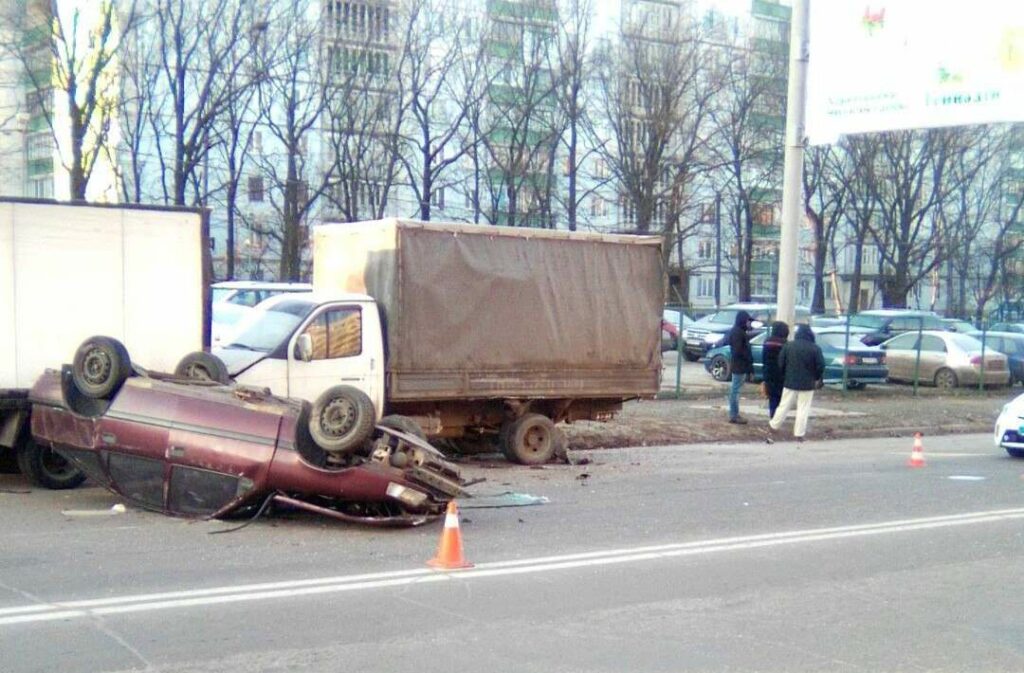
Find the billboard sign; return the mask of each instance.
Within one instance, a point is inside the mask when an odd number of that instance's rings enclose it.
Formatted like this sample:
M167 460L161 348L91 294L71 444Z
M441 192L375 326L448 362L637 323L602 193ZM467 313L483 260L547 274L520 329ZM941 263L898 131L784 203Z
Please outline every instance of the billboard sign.
M891 130L988 123L1024 121L1024 3L1019 0L928 0L809 0L810 46L806 118L808 138L815 144L835 142L840 135Z

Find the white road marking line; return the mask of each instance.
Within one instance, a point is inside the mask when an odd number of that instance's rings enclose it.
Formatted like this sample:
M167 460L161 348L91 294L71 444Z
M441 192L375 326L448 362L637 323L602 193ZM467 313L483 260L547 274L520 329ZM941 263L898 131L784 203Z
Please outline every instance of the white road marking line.
M300 580L216 587L205 589L143 594L55 603L45 605L33 604L0 609L0 626L213 605L261 600L282 599L322 594L494 577L648 561L729 551L741 551L776 546L1000 522L1024 519L1024 507L953 515L725 538L691 542L618 549L479 564L475 568L446 573L427 568Z

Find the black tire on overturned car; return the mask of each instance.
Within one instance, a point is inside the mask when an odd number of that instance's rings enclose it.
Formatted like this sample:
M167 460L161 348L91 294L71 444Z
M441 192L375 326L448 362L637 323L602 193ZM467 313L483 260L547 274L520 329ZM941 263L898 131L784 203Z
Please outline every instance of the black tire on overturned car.
M362 447L374 431L375 411L372 401L363 391L348 385L336 385L321 393L313 404L309 419L309 431L315 443L323 450L332 453L349 453Z
M209 381L225 385L231 384L231 379L227 367L220 358L210 353L202 351L196 351L187 354L179 362L175 369L174 376L187 379Z
M75 352L72 368L72 377L75 385L82 394L92 399L110 399L117 391L132 371L130 358L127 350L123 344L117 340L107 336L93 336L83 342Z

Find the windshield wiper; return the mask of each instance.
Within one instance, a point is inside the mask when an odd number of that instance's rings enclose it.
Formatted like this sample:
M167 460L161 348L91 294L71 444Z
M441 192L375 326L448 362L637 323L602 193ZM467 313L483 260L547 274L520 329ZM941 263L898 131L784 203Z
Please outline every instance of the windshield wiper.
M257 348L243 343L234 342L229 344L224 348L235 348L257 352L267 352L266 349Z

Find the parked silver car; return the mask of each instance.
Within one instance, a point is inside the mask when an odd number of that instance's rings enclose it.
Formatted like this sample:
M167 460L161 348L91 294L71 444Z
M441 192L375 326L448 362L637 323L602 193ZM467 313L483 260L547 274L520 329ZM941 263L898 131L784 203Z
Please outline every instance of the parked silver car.
M973 337L959 333L933 330L921 332L909 332L892 338L880 345L885 351L890 380L909 382L914 381L918 343L920 339L920 361L917 375L919 382L931 384L941 388L954 388L960 385L978 385L982 370L982 343ZM987 348L984 353L984 381L986 385L1007 385L1010 377L1006 355Z

